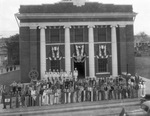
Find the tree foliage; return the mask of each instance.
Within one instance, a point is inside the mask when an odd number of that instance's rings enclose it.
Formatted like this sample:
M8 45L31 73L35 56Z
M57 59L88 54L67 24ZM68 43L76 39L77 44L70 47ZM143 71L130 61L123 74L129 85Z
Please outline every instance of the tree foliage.
M142 37L142 39L145 39L149 36L144 32L140 32L138 35Z
M11 37L5 39L7 40L5 41L8 52L8 65L19 65L19 34L15 34L17 35L9 36Z

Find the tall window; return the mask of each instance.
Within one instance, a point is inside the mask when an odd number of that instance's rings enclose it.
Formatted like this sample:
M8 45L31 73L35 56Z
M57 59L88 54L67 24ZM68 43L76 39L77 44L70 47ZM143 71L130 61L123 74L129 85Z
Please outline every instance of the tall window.
M107 69L108 65L107 58L103 59L98 59L98 72L108 72L108 67Z
M98 31L98 41L101 42L106 42L107 37L106 34L107 28L99 28Z
M78 28L76 29L75 30L75 42L83 42L83 28Z
M60 39L59 38L59 29L52 29L51 32L51 42L54 43L58 43Z
M52 60L51 63L51 68L52 72L53 70L57 70L57 68L60 72L60 60Z

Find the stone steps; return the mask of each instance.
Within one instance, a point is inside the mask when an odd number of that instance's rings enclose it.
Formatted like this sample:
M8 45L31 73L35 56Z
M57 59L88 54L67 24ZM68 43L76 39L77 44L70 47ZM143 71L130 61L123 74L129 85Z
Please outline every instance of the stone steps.
M80 113L84 116L92 115L106 116L111 115L115 115L121 112L121 110L123 107L127 110L130 111L130 110L135 108L139 108L139 99L127 99L123 100L112 100L106 101L88 102L76 103L64 104L49 106L40 106L23 108L11 109L5 110L5 111L0 113L0 115L3 114L3 116L22 116L20 115L27 116L38 116L36 115L43 116L48 116L50 113L50 116L55 116L65 114L65 116L70 116L70 114L73 116L78 116L78 113Z

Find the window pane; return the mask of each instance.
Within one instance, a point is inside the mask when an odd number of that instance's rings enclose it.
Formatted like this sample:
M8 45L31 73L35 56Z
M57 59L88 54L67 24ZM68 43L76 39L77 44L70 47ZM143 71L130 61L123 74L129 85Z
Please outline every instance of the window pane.
M79 29L75 29L75 42L83 42L83 28L77 28Z
M98 31L98 41L101 42L106 42L106 28L99 28Z
M57 68L60 72L60 60L52 60L51 63L51 70L57 70Z
M107 59L106 58L104 59L98 59L98 72L107 72Z
M56 43L59 42L59 29L52 29L51 32L51 41L52 43Z

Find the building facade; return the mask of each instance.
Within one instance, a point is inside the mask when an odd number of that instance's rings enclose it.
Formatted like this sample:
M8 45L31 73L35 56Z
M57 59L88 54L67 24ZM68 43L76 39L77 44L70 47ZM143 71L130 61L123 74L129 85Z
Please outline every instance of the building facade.
M134 48L133 27L134 19L137 13L134 13L131 5L123 5L103 4L95 2L86 2L81 4L77 3L75 4L71 1L67 2L67 0L66 1L53 4L33 5L20 5L19 13L15 14L20 21L20 55L21 77L21 82L27 82L30 80L28 77L29 72L34 68L40 73L39 79L44 77L45 71L54 70L73 71L76 67L79 73L79 78L90 77L105 77L110 75L115 76L119 75L124 72L130 73L133 75L135 71L134 56Z

